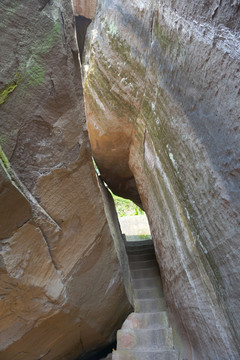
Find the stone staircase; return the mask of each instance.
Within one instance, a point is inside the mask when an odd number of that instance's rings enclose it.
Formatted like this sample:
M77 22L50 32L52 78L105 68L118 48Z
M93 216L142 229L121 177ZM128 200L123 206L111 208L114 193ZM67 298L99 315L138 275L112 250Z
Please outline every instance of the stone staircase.
M123 324L122 329L117 332L117 350L112 353L112 360L178 360L178 355L173 346L173 339L172 330L169 326L166 308L158 265L156 259L152 240L127 243L126 241L126 246L133 283L133 288L134 306L135 312L130 314Z

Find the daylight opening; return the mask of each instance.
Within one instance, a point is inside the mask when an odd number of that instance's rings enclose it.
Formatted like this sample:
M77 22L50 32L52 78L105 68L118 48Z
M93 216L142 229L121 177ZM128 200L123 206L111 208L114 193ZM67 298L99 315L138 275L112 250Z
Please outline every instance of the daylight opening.
M122 233L126 236L126 241L137 241L150 239L151 235L148 220L145 212L133 202L130 200L117 196L112 193L113 198L115 203L116 210L118 215L120 225Z
M151 234L149 225L147 217L145 212L131 200L115 195L104 181L104 184L108 190L111 194L113 198L121 229L122 232L125 236L127 241L138 241L151 239ZM92 156L94 167L98 177L100 176L100 172L96 163Z

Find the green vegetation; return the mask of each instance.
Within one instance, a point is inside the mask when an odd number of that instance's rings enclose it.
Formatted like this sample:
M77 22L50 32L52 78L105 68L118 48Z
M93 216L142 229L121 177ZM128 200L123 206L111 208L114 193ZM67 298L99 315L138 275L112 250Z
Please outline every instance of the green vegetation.
M15 81L11 82L12 83L6 85L3 90L0 91L0 105L4 103L12 92L16 89L17 85L16 81Z
M117 213L119 217L128 216L143 215L144 213L144 211L136 205L136 204L129 200L115 195L112 193L113 198L115 203Z
M138 235L138 237L142 240L147 240L151 238L151 235Z
M0 148L0 160L3 164L6 169L9 168L9 162L4 152L3 151L1 145Z

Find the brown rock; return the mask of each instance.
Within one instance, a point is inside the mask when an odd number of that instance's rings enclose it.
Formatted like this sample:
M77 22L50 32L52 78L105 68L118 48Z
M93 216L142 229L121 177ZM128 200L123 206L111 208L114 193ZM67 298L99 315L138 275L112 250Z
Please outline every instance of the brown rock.
M74 31L71 2L63 0L52 3L47 1L19 2L5 0L0 3L1 19L1 86L0 91L1 113L0 140L1 144L0 161L0 236L0 358L4 360L61 359L74 359L80 354L111 341L113 334L129 310L129 305L122 281L122 272L104 211L104 207L90 153L85 121L83 97L77 47Z
M180 350L182 359L240 359L239 280L239 204L239 59L240 55L238 9L237 3L212 3L177 1L110 1L100 0L91 36L89 69L85 81L86 102L89 131L94 154L104 180L113 188L123 183L121 176L126 179L133 174L145 209L148 215L164 284L165 292L174 330L175 344ZM131 198L133 193L126 187L123 194Z
M93 19L95 16L97 4L97 0L73 0L73 7L74 15L80 15L86 17L84 18Z

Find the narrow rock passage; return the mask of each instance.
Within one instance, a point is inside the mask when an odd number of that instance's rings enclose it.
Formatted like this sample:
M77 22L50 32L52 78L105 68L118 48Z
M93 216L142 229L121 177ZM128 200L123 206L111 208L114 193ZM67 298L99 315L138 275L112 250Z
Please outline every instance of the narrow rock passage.
M135 312L130 314L123 324L122 329L117 332L117 349L113 354L113 360L177 360L178 356L173 347L173 341L172 330L169 326L159 269L156 259L152 240L125 243L133 282L134 306Z

